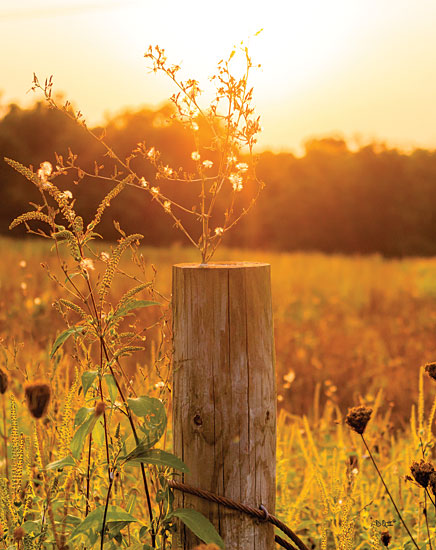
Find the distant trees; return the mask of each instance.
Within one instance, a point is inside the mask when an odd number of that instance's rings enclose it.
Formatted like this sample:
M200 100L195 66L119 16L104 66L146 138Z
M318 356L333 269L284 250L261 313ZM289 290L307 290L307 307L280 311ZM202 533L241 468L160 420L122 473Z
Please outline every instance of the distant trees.
M313 250L348 253L380 253L387 256L420 255L436 255L436 151L418 150L408 155L373 143L355 152L349 150L344 140L333 138L307 140L304 157L297 158L291 154L265 152L259 155L258 175L267 185L253 211L236 228L228 245L286 250ZM37 168L42 161L48 160L55 164L54 152L67 157L69 148L79 156L80 165L93 171L94 159L100 159L109 172L110 162L97 142L59 112L50 110L42 103L36 103L32 108L24 109L17 105L10 105L0 120L0 154ZM157 110L126 111L108 121L105 138L121 156L126 156L141 140L167 154L165 162L176 168L185 165L195 147L181 127L168 122L172 107L166 105ZM144 194L139 196L136 189L127 189L115 200L100 229L105 235L115 237L113 219L118 220L127 232L140 229L149 245L166 245L175 241L183 242L183 236L172 227L167 216ZM4 163L0 161L0 232L15 236L24 234L16 230L12 234L8 232L9 222L23 211L23 203L40 199L35 188ZM65 189L70 189L77 198L78 206L85 219L92 219L93 212L108 188L103 189L101 182L85 179L75 185L69 176L65 176ZM192 197L192 204L197 203L195 186L185 186L172 182L172 192L184 197L185 205ZM152 167L145 163L135 168L152 184L154 180Z

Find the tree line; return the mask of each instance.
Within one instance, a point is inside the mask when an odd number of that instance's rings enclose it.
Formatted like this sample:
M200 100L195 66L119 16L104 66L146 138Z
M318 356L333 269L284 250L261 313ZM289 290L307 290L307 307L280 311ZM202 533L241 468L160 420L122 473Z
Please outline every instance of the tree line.
M297 157L290 153L263 152L258 156L257 173L266 185L255 207L238 225L225 241L224 245L289 251L296 250L320 251L330 253L380 253L386 256L436 255L436 151L417 149L408 154L373 142L352 152L344 140L332 137L306 141L304 157ZM69 148L78 157L78 165L92 172L95 160L104 165L107 175L111 173L111 163L98 142L60 112L48 109L41 101L28 109L12 104L5 108L0 119L0 154L36 168L46 159L56 165L54 152L67 157ZM195 146L192 139L177 123L170 123L171 106L165 105L157 109L128 110L109 119L105 128L107 141L123 159L140 141L161 151L163 160L174 168L187 167ZM147 245L166 246L175 242L184 243L184 237L172 224L165 212L145 193L139 194L137 189L127 188L117 198L102 219L99 231L107 238L117 238L112 221L117 220L126 232L141 232ZM27 202L39 203L40 197L35 187L0 160L0 233L23 237L25 227L8 232L9 223L24 211ZM71 190L77 201L77 209L87 222L92 219L99 202L111 187L111 183L84 177L77 185L69 174L56 181L61 187ZM170 181L165 189L171 196L189 206L196 203L199 191L194 184L182 185ZM142 160L134 168L154 185L154 168ZM245 189L238 200L248 202L251 189Z

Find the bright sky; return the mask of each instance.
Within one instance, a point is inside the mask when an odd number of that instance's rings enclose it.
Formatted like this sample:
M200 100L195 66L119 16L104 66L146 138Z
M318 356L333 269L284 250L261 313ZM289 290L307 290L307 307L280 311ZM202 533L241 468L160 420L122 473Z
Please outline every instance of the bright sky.
M263 33L247 42L254 62L262 64L262 70L254 74L255 102L264 130L258 142L262 148L297 151L306 138L338 134L356 143L375 139L404 148L419 146L436 148L436 2L431 0L235 0L74 0L0 0L0 87L3 104L13 101L28 104L33 94L26 94L35 71L41 80L53 73L55 90L61 91L81 109L90 124L101 122L105 113L116 113L125 106L157 106L175 91L164 77L148 73L143 55L149 44L158 44L166 49L169 60L183 66L185 76L205 81L214 70L218 60L228 54L233 46L263 28Z

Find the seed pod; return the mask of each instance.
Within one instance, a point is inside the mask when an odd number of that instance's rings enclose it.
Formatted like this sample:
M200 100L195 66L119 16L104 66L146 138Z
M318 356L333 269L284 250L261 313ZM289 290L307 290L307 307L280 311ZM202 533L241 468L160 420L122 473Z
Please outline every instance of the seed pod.
M94 413L96 417L97 417L101 416L104 412L106 407L105 403L102 401L100 401L96 404Z
M7 391L8 385L8 377L6 373L1 368L0 370L0 393L3 394Z
M36 382L26 386L25 390L25 394L29 411L34 418L38 419L45 415L48 407L51 395L51 391L50 386L46 383L40 382Z
M381 534L380 540L385 547L389 547L388 546L392 538L389 532L387 531L383 531Z
M346 422L356 433L363 434L370 418L372 413L372 409L364 406L358 406L350 409L346 418Z
M436 380L436 364L434 361L433 363L429 363L425 365L425 371L428 372L429 376L435 380Z
M14 541L18 542L22 540L24 538L25 534L23 527L19 526L14 529L13 534Z

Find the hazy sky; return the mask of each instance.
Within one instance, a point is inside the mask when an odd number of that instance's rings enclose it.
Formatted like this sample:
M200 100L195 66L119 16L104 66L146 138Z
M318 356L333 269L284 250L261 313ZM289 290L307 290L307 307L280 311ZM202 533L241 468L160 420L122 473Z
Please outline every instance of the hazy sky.
M42 79L53 74L55 90L61 91L81 109L89 123L102 122L105 112L115 113L125 106L157 106L175 91L164 77L148 73L143 55L149 44L158 44L166 49L169 60L183 65L185 75L207 82L219 59L227 55L234 44L246 39L260 29L265 29L258 37L248 39L248 45L254 61L262 64L262 70L254 74L255 102L264 130L259 142L261 146L281 150L296 150L308 137L340 134L351 140L366 142L374 138L404 148L416 146L436 147L436 0L282 0L257 1L221 0L210 1L154 0L47 0L0 0L0 87L3 105L13 100L26 104L34 98L25 92L30 88L33 71Z

